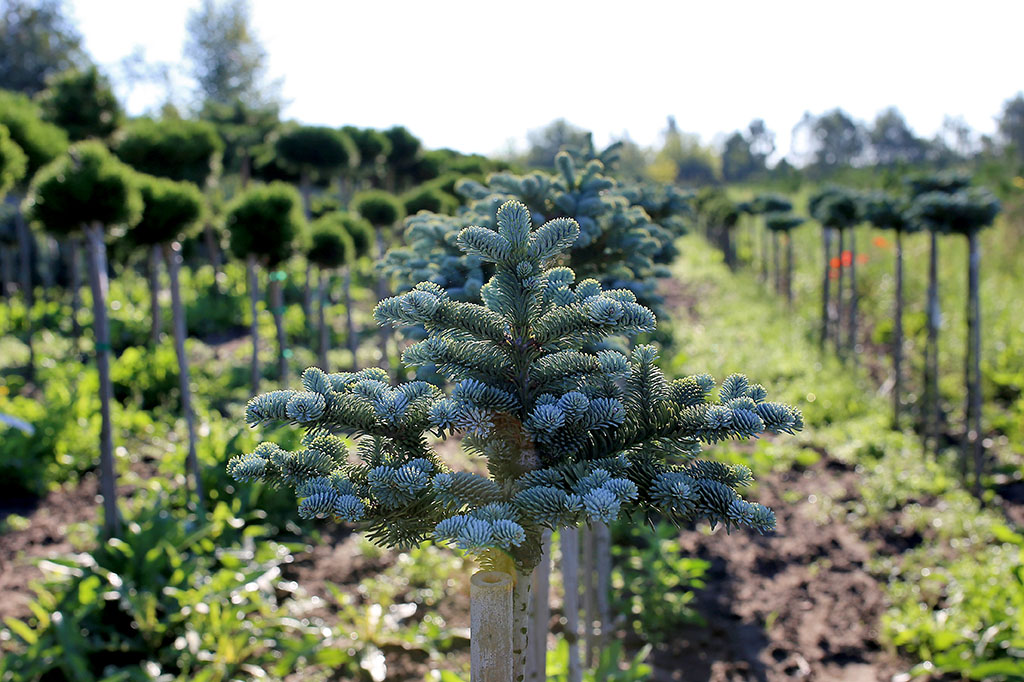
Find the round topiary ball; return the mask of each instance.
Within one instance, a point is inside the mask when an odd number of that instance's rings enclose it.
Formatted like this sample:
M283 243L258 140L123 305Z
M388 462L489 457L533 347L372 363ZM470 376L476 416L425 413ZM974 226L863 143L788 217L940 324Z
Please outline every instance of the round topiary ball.
M1000 208L998 200L987 190L972 188L949 193L938 191L928 192L915 198L910 211L910 219L937 233L969 235L992 224Z
M357 260L369 254L374 240L374 230L368 221L350 212L339 212L339 219L350 239L353 247L352 260Z
M782 232L787 233L791 230L801 225L805 219L795 215L782 213L771 213L766 215L765 220L765 224L768 229L774 232Z
M354 198L352 204L354 210L376 228L389 227L400 221L404 216L404 210L397 197L387 192L378 190L372 190L357 194Z
M310 244L307 254L308 259L319 267L331 269L340 267L354 259L354 247L350 236L345 228L343 215L336 212L324 215L312 223L310 230Z
M86 141L75 144L63 155L39 171L32 182L26 208L29 218L50 231L61 233L74 232L89 224L98 223L105 226L124 224L130 226L136 224L141 217L143 204L135 173L112 155L102 143L95 141Z
M358 152L351 140L344 134L332 128L319 126L301 126L287 128L279 135L274 145L276 153L284 164L295 171L326 175L353 164L357 160Z
M7 127L11 138L21 149L27 158L26 177L31 177L46 164L54 160L68 149L68 135L59 127L44 121L39 107L27 97L18 93L0 91L0 124Z
M304 220L301 210L301 199L294 187L282 182L274 182L267 185L255 186L238 197L228 208L225 225L230 235L229 247L234 256L245 260L251 253L268 265L276 265L290 257L303 236Z
M27 157L21 149L10 137L8 128L0 124L0 199L4 196L12 187L24 177L26 171Z
M217 163L224 145L214 126L205 121L137 119L126 126L115 137L114 151L121 160L138 170L151 175L190 182L203 186Z
M199 221L203 214L203 197L199 189L192 183L174 181L167 179L144 175L139 175L139 186L144 206L140 222L128 233L132 240L141 245L163 244L178 239L198 226Z

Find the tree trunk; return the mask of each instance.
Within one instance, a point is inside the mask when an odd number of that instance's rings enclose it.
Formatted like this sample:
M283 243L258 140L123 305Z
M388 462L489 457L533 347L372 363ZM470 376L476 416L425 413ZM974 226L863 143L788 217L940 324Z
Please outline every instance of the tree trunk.
M150 342L154 348L159 345L161 333L161 312L159 298L160 291L159 270L161 255L161 245L152 245L149 250L148 271L151 305L151 319Z
M611 615L609 599L610 595L611 569L611 557L610 530L607 524L600 522L594 525L596 577L596 599L597 613L600 624L600 628L597 643L597 655L607 645L611 630Z
M256 256L250 253L247 257L247 269L248 287L250 296L251 320L250 331L252 342L251 377L252 391L255 396L258 392L261 374L259 360L258 302L260 293L256 265Z
M163 245L164 256L167 264L172 304L172 320L175 350L178 362L182 412L186 422L188 437L187 469L192 478L195 497L195 512L202 518L205 500L197 454L197 441L194 410L192 405L188 359L186 354L185 341L187 332L185 312L180 293L180 271L182 260L180 244L176 242Z
M119 536L121 525L116 496L116 476L112 432L111 406L112 400L112 387L110 373L110 346L109 323L107 311L107 297L108 289L106 252L102 225L95 223L85 228L89 251L90 279L93 301L95 349L99 379L99 392L101 403L100 486L104 510L104 534L109 537Z
M938 236L936 232L930 231L929 278L927 294L927 338L925 354L925 369L924 390L925 394L923 419L926 444L938 449L939 409L938 386L938 340L940 320L940 307L938 285ZM961 474L966 475L966 462L961 461Z
M788 307L791 307L793 300L792 275L793 271L793 245L791 232L787 231L785 234L786 245L785 288L785 293Z
M774 286L776 294L781 294L782 290L781 281L781 274L779 240L779 235L777 231L773 230L771 234L772 252L773 274Z
M966 443L972 452L974 468L974 492L976 496L981 497L981 484L984 471L984 455L981 425L982 413L981 375L980 366L981 343L979 273L980 265L980 255L977 231L972 231L968 234L969 250L968 287L968 350L966 367L967 371L967 436Z
M568 645L568 682L582 682L582 670L579 646L579 530L574 527L567 527L560 530L562 545L562 572L564 592L563 609L566 620L564 636Z
M824 264L824 270L822 290L822 300L821 325L819 343L820 350L824 351L829 334L829 324L831 295L830 291L831 249L832 234L829 228L823 226Z
M850 249L851 257L850 262L849 297L849 328L848 347L852 359L856 362L857 328L858 297L856 271L857 247L856 231L855 228L851 228L850 235Z
M843 356L842 333L843 321L844 317L843 312L843 290L844 274L843 255L845 248L845 229L838 230L839 276L837 281L836 294L836 315L834 329L834 340L837 354Z
M895 297L894 328L892 349L894 374L893 421L894 427L899 429L901 420L902 382L903 329L903 234L898 229L895 236L896 248Z
M312 264L307 257L305 265L305 275L302 304L305 322L307 329L311 328L312 310ZM304 215L307 222L311 220L311 196L312 192L309 171L303 170L300 177L300 189Z
M223 277L220 269L221 263L220 249L218 244L216 235L211 225L207 222L204 226L204 240L208 258L211 265L214 271L214 289L219 291L219 284Z
M388 371L389 375L394 375L389 352L389 348L392 334L390 325L380 325L381 350L383 360L382 364ZM377 263L383 262L385 251L385 241L383 235L382 229L376 229L377 256ZM383 274L378 276L377 289L377 293L378 301L388 297L388 283Z
M56 284L56 272L59 255L57 251L56 241L48 235L44 235L39 242L39 258L42 266L43 300L47 301L51 300L51 296Z
M8 246L0 244L0 290L6 299L13 296L13 254Z
M585 644L584 659L586 667L593 667L595 663L596 644L595 631L595 625L597 608L596 603L593 529L588 525L584 525L582 529L583 537L582 549L583 565L582 570L583 588L584 632Z
M551 543L551 531L544 531L541 559L533 574L531 621L529 627L531 638L528 644L528 653L526 673L526 679L531 682L542 682L546 677L547 636L550 620L550 601Z
M471 577L471 636L470 640L471 656L471 681L476 682L510 682L513 678L513 579L508 573L493 571L479 571Z
M70 266L71 310L72 331L76 344L83 334L79 320L79 313L81 306L81 298L80 293L81 283L80 244L78 237L70 237L67 244L69 253Z
M278 381L283 386L287 381L287 358L289 354L283 320L285 309L283 300L282 283L284 272L279 270L271 273L269 285L272 311L276 330L278 349Z
M761 269L760 278L763 283L768 281L768 229L763 223L760 228L760 241Z
M344 299L346 314L346 324L348 339L348 344L352 357L352 370L356 371L358 368L357 351L358 353L358 339L355 328L352 312L351 283L351 265L347 265L345 269L343 285L344 292Z
M26 308L25 324L26 328L26 335L25 340L29 354L27 369L27 377L30 381L34 375L35 364L34 339L34 333L32 317L32 309L34 305L33 274L32 262L33 254L33 238L30 229L25 220L19 205L15 206L15 221L17 236L19 244L20 272L20 285L23 302Z
M322 268L319 268L318 275L318 306L319 328L319 340L318 357L321 369L325 372L329 372L328 363L329 335L329 329L326 320L326 314L325 310L327 303L327 284L329 280L329 273Z
M307 329L312 327L311 323L313 311L312 307L313 291L313 264L307 259L305 265L305 272L302 303L305 324Z
M246 189L249 183L251 174L251 156L248 148L243 147L241 153L240 169L239 172L241 186L242 190Z

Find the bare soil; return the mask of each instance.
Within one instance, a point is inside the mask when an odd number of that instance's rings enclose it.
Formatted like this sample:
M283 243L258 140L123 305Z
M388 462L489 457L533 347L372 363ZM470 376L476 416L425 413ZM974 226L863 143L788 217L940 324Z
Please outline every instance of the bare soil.
M96 518L98 483L95 475L87 474L77 486L66 486L50 493L42 499L6 500L0 502L0 524L12 514L28 517L28 525L22 530L9 530L0 534L0 621L7 617L24 618L30 614L28 604L34 596L30 583L44 577L38 565L39 560L50 559L73 552L74 548L69 538L69 529L73 524L90 521Z
M806 470L770 475L761 480L755 497L777 511L777 533L766 535L687 532L682 535L683 551L711 562L706 588L697 594L696 608L706 622L681 629L672 643L654 653L655 680L708 680L712 682L802 680L840 682L864 682L896 679L911 666L883 648L879 640L879 619L885 607L881 584L864 568L872 553L887 549L873 547L843 522L825 519L820 507L824 494L840 501L855 494L856 479L851 470L832 460ZM787 491L788 502L783 501L782 491Z

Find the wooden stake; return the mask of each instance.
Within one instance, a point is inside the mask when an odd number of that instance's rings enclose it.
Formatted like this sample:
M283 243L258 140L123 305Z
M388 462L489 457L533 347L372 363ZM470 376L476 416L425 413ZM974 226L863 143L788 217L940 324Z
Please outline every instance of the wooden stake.
M471 682L513 682L513 577L504 572L482 571L473 575L471 581Z

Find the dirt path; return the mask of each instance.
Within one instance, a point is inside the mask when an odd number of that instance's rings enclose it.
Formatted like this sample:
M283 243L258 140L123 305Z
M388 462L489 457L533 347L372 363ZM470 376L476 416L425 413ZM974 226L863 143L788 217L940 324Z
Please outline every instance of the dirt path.
M823 494L839 501L850 498L856 491L856 476L842 464L832 461L801 472L795 471L763 477L755 497L775 509L779 520L776 534L758 537L745 533L683 533L683 551L711 562L705 589L697 593L696 609L708 622L682 629L673 642L655 654L656 680L765 681L800 679L824 682L869 682L893 679L911 666L884 650L879 642L879 619L885 607L881 584L864 568L874 549L842 521L827 520L820 509Z
M42 572L37 565L38 560L55 558L73 552L74 548L69 538L69 528L79 522L91 522L96 516L98 485L95 475L87 474L78 485L69 485L50 493L45 497L26 506L13 501L0 505L0 519L7 518L9 514L18 514L29 519L25 529L0 532L0 621L7 617L24 618L30 614L28 604L35 595L29 586L30 582L42 578Z

